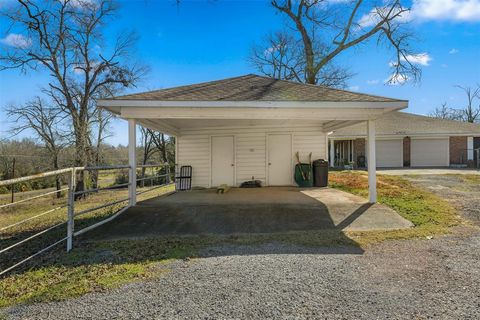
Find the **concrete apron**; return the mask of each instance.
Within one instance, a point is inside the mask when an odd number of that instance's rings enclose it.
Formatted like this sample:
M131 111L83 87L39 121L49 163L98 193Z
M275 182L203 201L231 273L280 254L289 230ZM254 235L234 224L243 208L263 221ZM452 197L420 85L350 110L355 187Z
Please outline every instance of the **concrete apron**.
M348 231L362 231L385 230L392 230L403 229L413 227L412 223L399 215L396 211L385 205L381 204L369 204L367 200L361 197L349 193L334 189L326 188L320 189L311 189L300 191L304 194L324 204L328 209L330 215L337 229Z

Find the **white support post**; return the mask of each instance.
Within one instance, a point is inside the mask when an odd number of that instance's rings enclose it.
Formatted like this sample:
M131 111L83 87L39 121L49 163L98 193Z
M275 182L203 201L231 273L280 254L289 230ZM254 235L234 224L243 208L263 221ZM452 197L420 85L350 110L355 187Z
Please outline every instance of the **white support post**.
M376 139L375 120L368 120L367 125L368 138L367 149L368 174L369 196L369 203L377 203L377 194L376 171L376 144L375 137Z
M334 140L335 139L331 139L330 142L330 158L329 156L330 167L334 167L335 157Z
M73 247L74 222L74 202L75 182L76 172L75 168L72 168L70 175L68 178L68 189L67 202L68 200L67 207L67 252L71 251Z
M129 205L132 206L136 204L136 184L137 180L136 173L136 164L137 166L136 159L136 119L128 119L128 149L129 167L130 165L129 174Z

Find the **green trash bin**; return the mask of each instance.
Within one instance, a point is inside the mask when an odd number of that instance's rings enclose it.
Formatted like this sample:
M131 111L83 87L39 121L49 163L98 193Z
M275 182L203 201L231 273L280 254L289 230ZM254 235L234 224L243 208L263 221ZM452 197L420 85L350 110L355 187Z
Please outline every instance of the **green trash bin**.
M295 171L294 178L299 187L312 187L313 185L313 179L312 168L310 164L306 163L302 163L300 164L296 164L295 167ZM303 176L302 174L303 171Z

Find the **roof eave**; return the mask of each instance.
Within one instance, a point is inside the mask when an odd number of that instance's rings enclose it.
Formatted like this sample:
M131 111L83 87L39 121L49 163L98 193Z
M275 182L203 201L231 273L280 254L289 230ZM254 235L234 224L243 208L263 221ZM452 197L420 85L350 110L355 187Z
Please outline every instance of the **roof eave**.
M252 108L333 108L380 108L396 110L404 109L408 107L408 101L404 100L384 101L295 101L263 101L259 100L255 101L188 101L142 100L112 99L103 99L97 101L98 106L103 107L115 113L122 107L158 107L215 108L231 107Z

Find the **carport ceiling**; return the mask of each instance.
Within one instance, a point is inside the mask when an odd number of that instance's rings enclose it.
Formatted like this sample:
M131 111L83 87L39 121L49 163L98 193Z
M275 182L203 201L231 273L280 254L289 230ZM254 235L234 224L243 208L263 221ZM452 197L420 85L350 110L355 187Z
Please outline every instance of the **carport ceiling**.
M327 132L359 123L361 120L348 121L342 120L325 121L317 120L300 120L282 119L280 120L264 119L190 119L138 119L138 123L150 129L167 133L177 135L183 130L187 130L199 128L203 129L208 128L236 127L271 126L309 127L321 127L323 131Z

